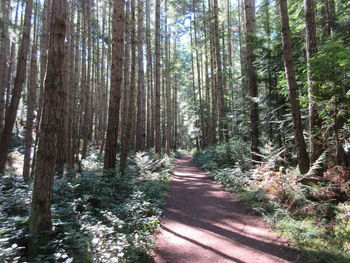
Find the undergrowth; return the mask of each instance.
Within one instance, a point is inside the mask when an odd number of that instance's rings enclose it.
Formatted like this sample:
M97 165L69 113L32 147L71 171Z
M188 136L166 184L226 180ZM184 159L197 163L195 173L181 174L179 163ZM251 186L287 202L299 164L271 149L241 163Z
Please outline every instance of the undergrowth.
M166 156L158 161L153 154L137 153L131 162L124 175L117 174L112 176L102 172L101 156L93 155L83 162L84 170L83 174L68 173L64 176L55 178L52 210L53 214L53 230L50 241L43 249L48 252L29 259L26 254L26 246L29 238L28 229L28 223L29 205L32 186L13 173L0 177L0 262L88 262L150 262L149 254L153 245L153 233L158 226L170 175L173 169L173 157Z
M282 167L283 161L278 158L278 150L270 150L270 154L264 157L265 161L255 167L251 166L249 145L243 142L231 140L227 143L214 146L196 152L193 156L193 161L211 173L215 180L232 192L242 201L252 208L255 213L260 214L271 223L275 230L304 252L311 262L328 263L335 263L350 262L350 193L346 182L338 183L334 180L304 184L300 182L302 177L297 169ZM331 168L328 172L333 178L337 178L337 169Z

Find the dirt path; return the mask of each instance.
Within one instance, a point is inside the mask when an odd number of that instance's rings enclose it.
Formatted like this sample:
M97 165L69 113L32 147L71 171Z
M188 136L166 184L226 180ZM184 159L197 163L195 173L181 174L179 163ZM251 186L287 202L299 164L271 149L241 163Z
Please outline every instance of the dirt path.
M185 156L182 160L177 160L173 180L168 195L166 208L160 231L157 236L156 249L154 258L156 263L222 263L227 262L250 263L283 262L302 262L299 252L285 246L274 233L265 226L261 218L250 215L248 210L229 193L216 183L208 175L189 160L189 156Z

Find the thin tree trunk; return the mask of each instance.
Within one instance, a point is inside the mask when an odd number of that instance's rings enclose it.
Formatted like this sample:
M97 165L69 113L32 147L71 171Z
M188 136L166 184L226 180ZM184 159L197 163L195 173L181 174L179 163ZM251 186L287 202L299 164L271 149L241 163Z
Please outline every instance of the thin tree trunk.
M283 47L284 61L286 76L289 92L290 101L292 110L293 123L293 127L296 146L297 156L299 168L301 174L307 173L309 169L309 158L306 150L306 146L303 134L301 115L296 81L294 68L293 63L292 46L290 34L289 19L288 13L287 0L279 0L280 12L281 24L281 28Z
M317 107L316 98L319 95L312 75L312 66L311 61L317 50L316 35L315 7L315 0L304 0L305 19L306 27L306 44L307 66L308 95L309 105L309 132L310 136L309 140L310 146L310 159L311 163L315 162L323 152L324 148L322 140L321 131L322 122L319 116Z
M214 16L214 21L215 43L216 61L217 83L216 81L217 89L217 98L219 113L219 140L222 141L226 138L226 116L225 111L224 90L223 81L222 68L222 64L220 48L220 44L219 23L219 18L218 20L219 13L218 4L218 0L214 0L213 12Z
M210 64L211 86L211 106L212 104L211 111L211 127L212 133L211 144L215 144L217 141L217 100L216 83L217 75L215 71L216 63L216 58L214 42L214 33L213 22L213 14L211 0L208 0L209 24L209 42Z
M0 153L0 173L3 173L5 168L6 160L10 142L12 130L14 126L17 112L25 79L25 75L27 66L27 59L29 48L31 26L32 8L33 3L32 0L27 0L25 10L25 15L23 25L24 30L23 31L21 43L19 50L17 66L17 71L11 100L8 111L6 114L5 122L2 133L1 132L0 143L1 150Z
M146 33L147 55L147 148L149 148L153 147L154 143L153 117L152 105L153 105L152 101L153 97L152 95L153 91L153 78L152 55L151 37L151 33L150 20L151 22L150 13L150 1L146 1Z
M204 120L203 106L202 95L202 86L200 70L201 69L200 64L200 58L199 60L200 55L198 50L199 50L198 40L197 33L197 23L196 12L195 0L192 1L192 5L194 16L193 22L194 34L194 41L196 58L196 62L197 80L198 93L199 101L199 114L201 127L202 137L202 143L204 148L208 143L207 142L207 135L205 131Z
M144 33L144 25L143 21L144 11L143 13L144 5L144 0L138 0L138 85L137 108L137 118L136 141L136 151L143 151L145 148L145 103L144 98L145 100L144 76L143 51Z
M37 46L35 42L32 47L31 57L30 70L28 86L27 97L27 117L26 121L25 144L25 149L23 169L23 176L25 179L29 177L30 173L30 168L31 152L33 140L33 125L35 114L34 116L35 104L36 93L37 71L38 73L37 64Z
M165 70L166 72L165 77L166 79L164 85L165 83L165 102L164 113L166 116L166 138L165 151L169 156L172 144L172 115L171 88L170 61L170 32L167 21L168 19L168 0L165 0L165 34L166 38L165 45L166 45L165 50L165 65L166 63Z
M254 67L255 59L253 44L254 46L254 39L256 32L255 4L255 0L244 0L245 8L245 14L246 22L245 20L246 28L246 36L247 68L248 92L251 100L250 105L250 125L251 145L252 157L253 161L260 161L259 152L259 118L258 101L257 103L258 96L257 75Z
M6 87L9 85L8 72L9 68L10 40L9 35L8 24L10 17L10 10L11 0L2 0L3 12L3 19L6 19L2 24L1 48L0 53L0 134L2 133L5 117L5 107L6 103L5 98Z
M126 2L125 29L126 27L125 38L125 53L124 76L124 82L123 105L122 125L121 134L121 160L120 171L124 171L123 169L125 168L129 146L128 146L130 141L129 134L130 129L129 124L129 114L130 90L130 48L131 44L130 31L130 6L128 2Z
M135 15L135 0L131 0L131 11L130 28L131 32L130 37L131 52L130 59L130 67L131 65L130 74L130 83L128 79L125 80L129 83L125 83L125 90L129 88L129 99L128 108L124 108L124 112L128 113L123 119L123 130L124 134L121 147L120 170L122 174L125 170L127 163L128 153L131 148L134 138L134 134L135 110L135 105L136 95L135 97L136 85L135 75L136 69L136 48ZM129 69L126 69L126 79L129 75L128 74ZM126 105L123 106L126 107Z
M155 47L156 59L155 57L156 70L155 75L156 73L155 82L155 147L155 151L158 155L159 158L161 154L161 140L160 119L160 0L156 0L156 9L155 13L156 19L156 26Z

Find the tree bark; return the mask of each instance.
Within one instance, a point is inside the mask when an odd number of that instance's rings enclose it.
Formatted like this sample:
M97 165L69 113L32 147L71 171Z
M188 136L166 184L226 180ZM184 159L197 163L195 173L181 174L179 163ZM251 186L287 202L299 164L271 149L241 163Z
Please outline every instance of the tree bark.
M137 108L137 118L136 141L136 151L143 151L145 148L145 97L144 76L143 50L144 38L144 25L143 21L144 11L143 13L144 5L144 0L138 0L138 85Z
M160 118L160 0L156 0L156 8L155 12L156 20L156 25L155 31L156 29L155 44L155 51L156 55L155 59L156 69L155 75L156 73L155 80L155 151L160 158L161 152L161 139Z
M25 144L25 151L23 169L23 177L27 179L30 175L30 168L31 152L33 140L33 127L35 115L34 116L35 104L36 93L37 71L37 45L33 43L31 55L31 60L29 80L28 86L27 97L27 117L26 121Z
M52 186L54 177L57 153L62 146L58 144L58 137L63 127L61 126L64 111L62 102L66 99L64 87L64 62L65 50L64 46L66 30L67 4L66 0L57 0L53 1L50 28L48 63L43 101L43 106L37 154L37 158L34 176L34 182L31 206L30 221L30 232L34 235L38 234L42 235L38 242L31 240L30 252L32 256L38 254L40 246L44 245L48 241L52 226L51 215Z
M255 61L254 48L254 40L256 32L255 4L255 0L244 0L245 11L246 39L246 56L247 68L248 94L250 98L250 127L251 145L252 157L253 161L260 161L259 152L259 112L257 98L258 100L258 93L257 76L256 71L254 65Z
M154 144L153 113L152 108L153 110L153 100L152 102L153 96L153 73L152 56L151 33L150 20L151 22L150 13L150 1L146 1L146 33L147 55L147 148L151 148Z
M308 154L306 150L306 146L303 134L303 129L302 125L301 114L298 96L297 86L293 62L292 50L292 46L290 34L289 19L288 13L287 0L279 0L280 13L281 23L281 28L283 47L284 63L285 67L285 71L289 93L291 108L292 109L293 125L294 134L296 146L297 157L299 169L301 174L306 174L310 167Z
M216 83L217 87L216 92L217 90L217 98L219 113L219 140L221 141L225 140L227 128L226 127L226 115L225 110L224 89L223 80L221 56L220 47L219 21L218 16L219 16L218 1L219 0L214 0L213 12L214 16L214 23L215 41L216 63L216 67L217 79Z
M6 106L5 95L6 89L9 84L8 73L9 69L10 41L9 35L8 24L10 17L10 10L11 0L2 0L3 12L3 19L5 20L2 24L1 46L0 53L0 133L1 135L4 124L5 116L5 104Z
M17 69L14 87L12 92L12 96L9 108L6 114L5 123L1 134L0 141L1 152L0 150L0 173L3 173L5 168L7 153L8 153L12 130L14 125L23 87L27 65L27 59L29 48L31 26L31 22L33 1L31 0L27 0L26 2L24 22L23 23L23 28L24 28L20 45L17 64Z
M112 56L111 79L111 84L109 106L108 121L106 143L104 163L104 169L114 169L116 162L117 143L118 133L119 117L120 95L121 88L123 76L122 66L123 68L124 44L125 22L124 12L124 8L125 0L114 0L113 21L113 37Z
M135 95L136 87L135 82L136 60L136 50L135 13L135 0L131 0L131 7L130 30L130 43L131 47L130 64L131 67L130 72L130 83L128 79L129 75L128 76L129 69L127 69L126 74L125 91L128 92L129 97L128 100L128 105L123 105L129 108L124 108L124 112L128 115L123 117L123 132L125 132L123 137L121 151L120 167L120 171L122 174L125 170L127 163L128 153L133 143L134 137L134 131L135 109L135 105L136 93ZM128 10L128 4L127 7ZM129 91L126 90L129 89Z
M305 19L306 29L306 43L307 65L307 75L308 89L309 111L309 132L310 136L309 140L310 146L310 158L311 164L317 160L324 150L322 139L321 130L322 122L319 116L316 100L316 97L320 94L318 94L316 85L315 85L312 73L312 65L311 61L313 57L317 51L316 34L315 8L315 4L314 0L304 0Z

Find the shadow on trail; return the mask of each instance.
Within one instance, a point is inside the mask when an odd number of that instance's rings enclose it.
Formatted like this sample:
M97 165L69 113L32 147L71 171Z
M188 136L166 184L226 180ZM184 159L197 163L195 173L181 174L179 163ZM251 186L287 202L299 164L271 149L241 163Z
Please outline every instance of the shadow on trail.
M185 225L192 228L209 232L224 239L228 242L232 242L232 249L249 251L262 252L267 258L271 257L271 262L275 262L272 258L276 257L286 261L302 263L300 262L305 262L300 256L300 252L294 249L279 244L275 235L271 235L266 232L260 218L250 215L251 210L242 205L242 203L236 200L214 182L210 176L190 162L188 158L177 160L176 168L167 199L167 207L164 213L165 223L161 225L163 230L204 249L212 252L224 258L233 262L245 263L242 259L238 259L205 244L191 236L174 230L167 226L167 221L170 225L173 223ZM169 252L172 254L178 254L179 258L184 257L181 250ZM162 258L170 253L159 250L158 253ZM245 232L245 229L253 229L253 232Z
M161 226L161 228L170 233L188 241L194 244L212 252L226 259L231 260L238 263L247 263L231 256L225 254L220 251L219 251L192 239L180 234L175 232L168 228L164 226Z

